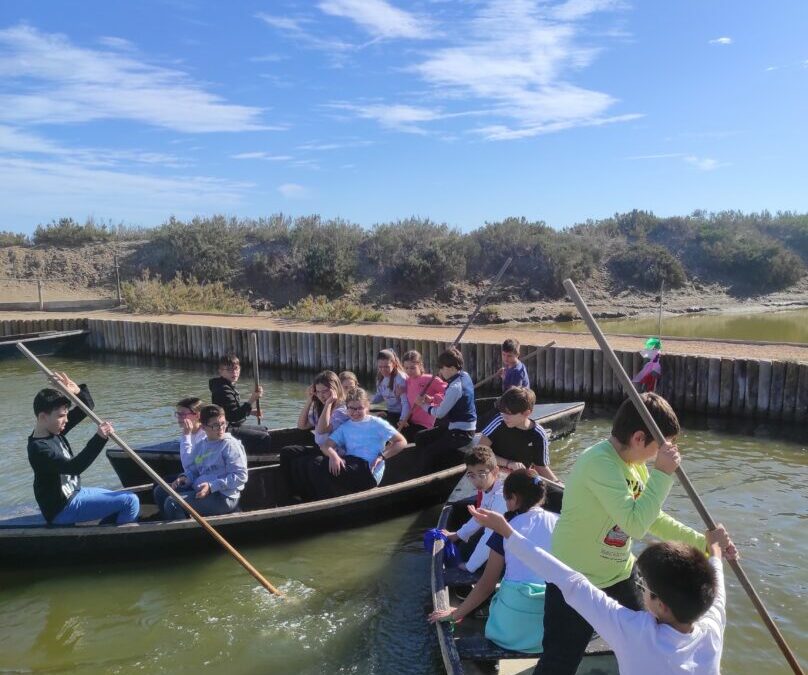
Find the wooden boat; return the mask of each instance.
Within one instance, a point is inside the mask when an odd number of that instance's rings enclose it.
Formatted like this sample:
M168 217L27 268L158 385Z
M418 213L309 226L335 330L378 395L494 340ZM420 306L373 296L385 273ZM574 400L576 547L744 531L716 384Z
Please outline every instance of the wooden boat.
M419 448L411 447L388 461L382 482L378 487L359 493L307 503L294 503L278 464L250 468L248 481L241 499L239 512L207 519L229 540L237 542L253 539L271 541L283 537L306 536L318 531L338 529L392 517L445 501L464 469L462 452L457 452L457 464L448 469L432 473L425 472L426 459ZM75 560L90 559L94 561L112 559L144 560L174 553L184 556L192 549L216 548L218 544L192 520L170 522L147 520L156 511L148 504L151 496L151 484L132 489L139 497L143 506L140 522L120 526L91 524L75 526L48 526L37 511L30 509L0 518L0 565L17 565L22 562L61 565ZM538 420L543 424L558 424L559 434L569 433L580 416L582 404L550 404L546 417Z
M447 675L473 675L493 672L494 666L501 675L512 673L532 673L538 656L503 649L485 637L485 624L488 614L487 603L464 618L463 622L455 626L454 631L447 622L439 622L435 624L443 662ZM437 539L433 546L431 562L431 584L433 609L447 609L458 606L461 602L455 593L458 588L467 588L479 579L480 573L471 573L444 566L444 543ZM470 482L463 477L455 488L441 512L437 527L454 531L468 519L467 505L474 503L475 492ZM577 671L578 675L618 675L617 663L612 651L600 637L595 636L589 645L581 665ZM560 501L558 493L554 502L560 507Z
M552 433L560 432L567 433L573 431L584 408L584 402L541 405L534 406L533 418L544 420L540 423ZM137 448L138 454L162 477L178 475L182 470L179 454L179 440L171 440L163 443ZM293 428L269 430L272 438L271 446L278 451L262 454L248 454L248 467L256 467L276 464L279 460L278 450L288 445L304 445L313 443L313 437L310 431ZM106 454L123 487L129 487L140 485L150 481L144 472L121 448L111 447L106 450ZM493 401L498 399L483 399L488 411L493 411Z
M74 348L81 345L89 334L88 330L70 330L66 331L48 331L0 336L0 359L22 356L16 346L19 341L36 355L49 355L70 348Z

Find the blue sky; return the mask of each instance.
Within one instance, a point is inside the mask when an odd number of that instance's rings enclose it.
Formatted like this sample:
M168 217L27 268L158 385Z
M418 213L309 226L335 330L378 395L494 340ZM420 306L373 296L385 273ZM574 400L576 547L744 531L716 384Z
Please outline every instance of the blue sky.
M637 207L662 215L685 214L695 209L808 210L808 41L808 2L795 0L772 3L695 0L668 2L604 0L329 0L224 3L192 0L4 2L0 6L0 229L29 232L39 223L66 216L152 226L169 218L218 213L251 218L278 212L341 217L367 226L417 214L467 230L510 215L541 219L558 228Z

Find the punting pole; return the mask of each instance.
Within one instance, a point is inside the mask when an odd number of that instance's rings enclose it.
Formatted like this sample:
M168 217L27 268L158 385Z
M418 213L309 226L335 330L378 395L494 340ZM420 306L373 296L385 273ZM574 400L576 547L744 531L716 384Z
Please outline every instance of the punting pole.
M531 352L522 359L521 360L523 363L533 358L543 351L551 347L555 344L554 340ZM474 385L476 389L489 382L496 378L497 374L496 373L487 377Z
M257 392L260 386L259 357L257 337L256 332L251 332L251 359L253 367L254 385L254 391ZM257 421L260 425L262 416L261 411L260 399L256 399L256 405Z
M483 297L479 300L475 308L467 321L453 342L451 343L450 348L457 347L465 333L476 318L482 307L488 300L494 289L498 284L505 272L512 262L513 258L508 257L491 283ZM430 379L421 390L421 395L424 395L438 376L435 372Z
M657 443L661 445L665 442L665 438L632 383L630 378L617 358L588 308L571 279L563 281L566 290L601 349L624 391L631 399ZM727 560L730 566L795 674L804 675L804 671L760 598L738 560ZM680 464L676 471L676 475L708 529L716 529L716 523L708 511Z
M114 431L109 437L139 465L155 483L159 485L195 520L221 545L267 590L280 597L284 597L282 593L263 577L259 571L245 558L164 480ZM102 419L72 392L61 384L55 377L53 372L45 365L21 343L17 342L16 347L43 372L51 383L56 386L77 406L91 419L97 424L102 424Z

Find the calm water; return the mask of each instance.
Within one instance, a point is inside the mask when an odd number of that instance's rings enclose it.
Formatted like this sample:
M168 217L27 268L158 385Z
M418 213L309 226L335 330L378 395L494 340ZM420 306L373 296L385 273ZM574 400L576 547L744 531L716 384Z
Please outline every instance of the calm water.
M663 315L662 330L663 335L684 337L808 343L808 309L786 311L742 314L700 315ZM604 320L598 321L605 332L632 334L644 336L658 334L658 320L655 316L635 319L613 320ZM588 333L588 329L581 321L551 324L553 330Z
M291 542L267 542L242 549L249 559L290 597L285 603L272 599L225 554L190 558L181 566L131 560L131 564L106 566L102 563L43 571L2 572L0 579L0 672L99 673L191 673L206 665L235 674L292 673L440 673L442 665L434 638L424 619L429 600L428 559L421 549L421 533L436 520L438 508L373 526ZM808 451L798 429L784 437L767 428L709 423L703 419L688 420L682 444L688 473L715 517L729 526L744 554L744 567L797 654L808 654L806 595L808 591L806 525L808 487ZM91 385L100 415L111 419L122 436L134 445L173 437L172 402L187 394L205 394L208 369L176 362L101 356L83 360L48 360L49 364ZM24 450L31 423L30 401L44 382L25 361L0 362L1 431L5 444L2 462L5 484L0 509L31 503L31 476ZM789 673L729 571L729 618L724 661L725 673ZM306 382L266 372L268 423L273 426L292 425L300 406ZM563 476L580 450L608 433L608 420L602 412L583 422L578 433L553 448L553 462ZM86 484L116 486L116 478L103 456L85 473ZM695 512L677 486L669 499L668 510L687 523L697 524ZM87 421L72 432L73 446L80 446L94 431Z

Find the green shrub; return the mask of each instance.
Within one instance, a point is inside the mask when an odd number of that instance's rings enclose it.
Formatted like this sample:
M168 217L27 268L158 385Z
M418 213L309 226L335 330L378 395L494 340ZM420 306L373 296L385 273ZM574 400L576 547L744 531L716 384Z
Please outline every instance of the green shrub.
M354 281L358 263L357 254L365 234L360 226L337 219L322 222L318 216L297 219L290 232L291 245L300 280L311 290L332 296L346 291Z
M417 320L419 324L428 325L442 325L446 323L446 315L441 311L434 309L417 315Z
M28 236L24 234L7 231L0 231L0 247L23 246L30 244Z
M189 224L172 218L158 229L144 251L146 266L165 278L172 278L175 274L187 279L194 278L203 284L215 282L233 282L243 270L242 247L244 243L244 233L235 220L229 221L221 215L208 218L194 218Z
M45 245L75 247L87 244L106 242L110 240L112 236L106 225L97 226L92 219L88 219L84 225L80 225L70 218L62 218L57 221L53 221L47 225L38 225L34 233L33 240L36 245Z
M450 282L463 279L466 274L466 261L463 235L444 224L437 224L427 219L410 218L406 220L376 225L365 243L364 252L368 267L380 278L396 291L434 291Z
M280 316L293 319L320 322L327 322L350 323L361 321L380 322L386 321L382 312L368 309L359 305L354 304L344 298L330 300L325 296L321 295L316 297L310 295L279 311Z
M609 259L609 265L613 273L621 282L649 290L657 290L664 279L667 288L677 288L683 286L686 280L685 270L681 263L663 247L641 243L627 246L619 251Z
M200 284L192 277L185 281L178 276L168 283L162 282L159 276L151 278L147 270L140 279L122 284L122 296L129 312L154 314L186 311L245 314L251 311L248 301L220 282Z

